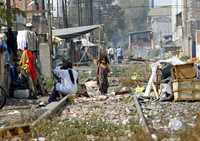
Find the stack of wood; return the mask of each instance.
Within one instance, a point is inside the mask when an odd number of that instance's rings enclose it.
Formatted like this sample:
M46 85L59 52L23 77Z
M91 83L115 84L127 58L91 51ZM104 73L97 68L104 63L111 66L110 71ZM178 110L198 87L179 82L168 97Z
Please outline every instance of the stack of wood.
M173 82L172 87L174 95L174 100L177 101L193 101L200 100L200 80L196 79L196 72L195 67L193 63L189 63L189 64L178 65L174 66L173 70L172 71Z

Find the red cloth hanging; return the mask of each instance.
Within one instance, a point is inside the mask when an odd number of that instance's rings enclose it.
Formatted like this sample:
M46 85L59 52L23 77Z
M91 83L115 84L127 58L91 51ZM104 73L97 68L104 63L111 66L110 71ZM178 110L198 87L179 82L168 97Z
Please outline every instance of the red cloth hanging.
M21 61L20 61L22 65L26 65L24 64L28 65L28 72L31 77L33 81L35 80L37 76L36 72L35 63L34 64L35 60L35 57L32 52L26 49L23 51L23 52L22 56Z
M33 81L35 80L37 76L36 72L35 63L35 57L31 51L27 50L27 54L29 59L28 63L29 69L29 73Z

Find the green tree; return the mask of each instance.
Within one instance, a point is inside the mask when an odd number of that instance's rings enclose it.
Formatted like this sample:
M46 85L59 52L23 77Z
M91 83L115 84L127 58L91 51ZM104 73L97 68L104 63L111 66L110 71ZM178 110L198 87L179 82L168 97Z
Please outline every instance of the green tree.
M3 0L0 0L0 26L3 25L12 25L12 23L15 19L17 14L18 15L27 16L24 14L26 13L17 8L13 8L7 9L5 4L4 4Z

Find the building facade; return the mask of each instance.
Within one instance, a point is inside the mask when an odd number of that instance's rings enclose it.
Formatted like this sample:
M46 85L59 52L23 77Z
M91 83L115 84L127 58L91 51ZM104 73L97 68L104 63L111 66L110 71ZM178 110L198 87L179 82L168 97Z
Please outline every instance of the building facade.
M182 16L183 24L183 46L182 44L184 54L188 56L193 57L200 56L200 54L196 54L196 31L199 30L200 30L200 0L183 0L183 12Z
M148 20L149 22L150 30L153 32L154 44L156 47L160 47L163 45L161 45L163 41L166 37L171 37L172 35L172 10L171 6L161 6L163 7L159 7L153 8L151 9L148 15L149 16Z

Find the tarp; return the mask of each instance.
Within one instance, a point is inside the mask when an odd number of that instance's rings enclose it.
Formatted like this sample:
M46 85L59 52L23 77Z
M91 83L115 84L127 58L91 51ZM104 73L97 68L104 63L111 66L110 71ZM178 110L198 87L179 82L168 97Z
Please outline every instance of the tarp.
M56 29L52 31L53 36L56 36L64 39L69 38L73 38L81 35L84 34L88 33L100 27L102 25L90 25L92 26L88 26L74 27L70 28Z
M82 45L82 46L87 47L92 47L96 46L96 45L86 39L81 39Z

